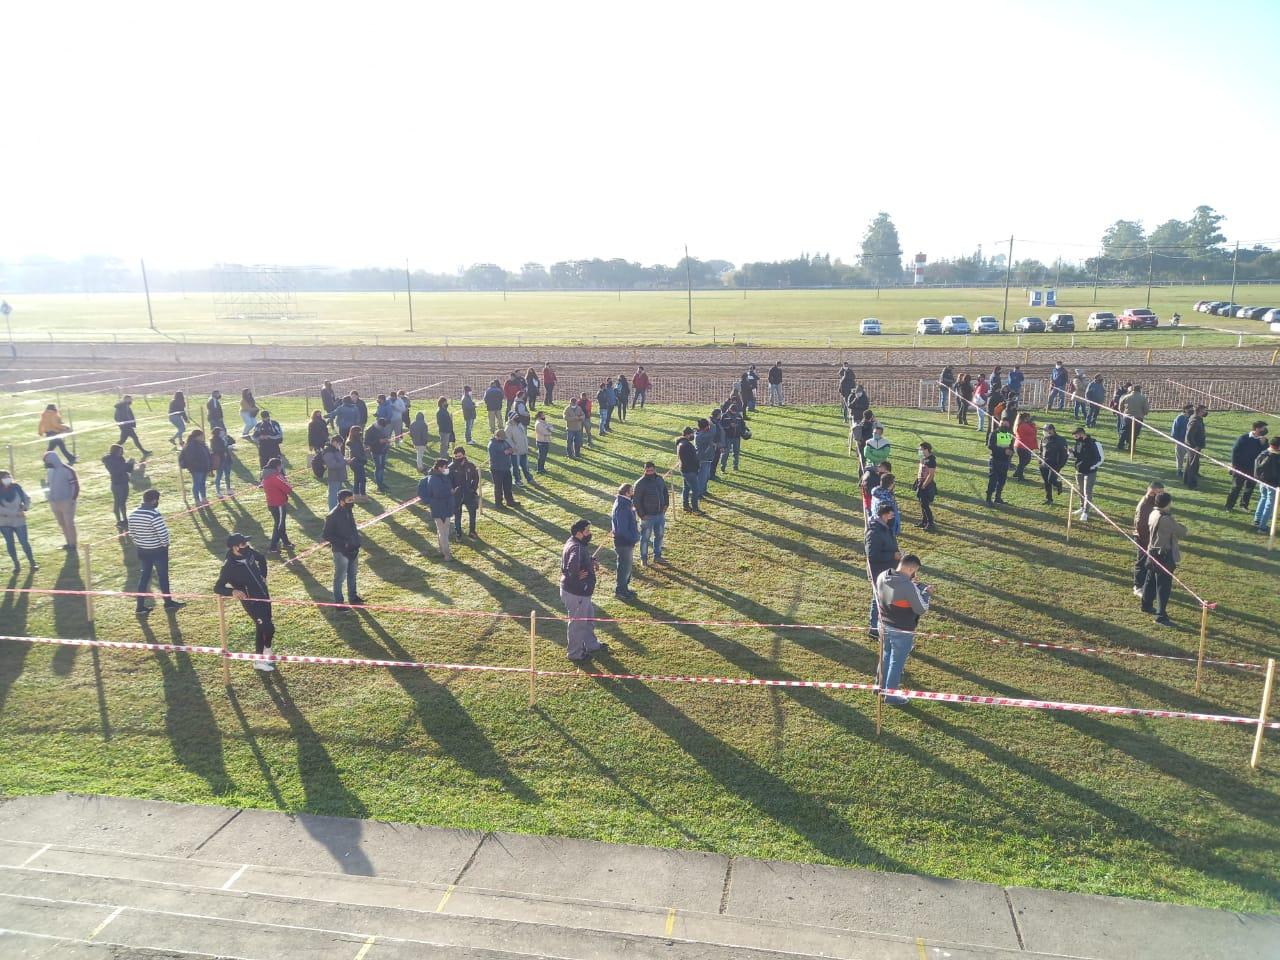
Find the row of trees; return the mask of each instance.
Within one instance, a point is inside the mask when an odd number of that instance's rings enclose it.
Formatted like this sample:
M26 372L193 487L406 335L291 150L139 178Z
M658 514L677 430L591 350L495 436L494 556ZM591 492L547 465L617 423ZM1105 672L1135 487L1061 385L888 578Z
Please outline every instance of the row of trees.
M416 291L577 290L681 289L690 281L697 288L784 288L910 284L913 276L905 266L898 232L889 214L880 211L865 230L857 263L847 264L827 253L803 254L790 260L746 263L740 267L721 259L682 258L674 266L642 264L619 258L559 261L548 266L530 261L514 272L492 263L477 263L450 273L413 272L410 281ZM1080 263L1015 257L1010 276L1017 286L1093 280L1145 280L1149 271L1155 280L1226 282L1235 266L1239 281L1280 278L1280 252L1259 245L1237 251L1228 248L1220 227L1224 217L1209 206L1198 206L1187 221L1169 219L1147 234L1140 220L1116 220L1101 236L1101 253ZM142 286L140 269L111 257L84 257L73 262L32 256L16 263L0 263L0 292L138 292ZM385 291L405 288L405 271L398 269L366 268L357 269L300 268L290 271L289 282L301 291ZM1004 281L1006 270L1005 254L983 257L980 251L972 255L934 260L926 266L926 280L931 283L968 284ZM217 269L150 271L151 290L166 292L216 290L245 281L234 271Z

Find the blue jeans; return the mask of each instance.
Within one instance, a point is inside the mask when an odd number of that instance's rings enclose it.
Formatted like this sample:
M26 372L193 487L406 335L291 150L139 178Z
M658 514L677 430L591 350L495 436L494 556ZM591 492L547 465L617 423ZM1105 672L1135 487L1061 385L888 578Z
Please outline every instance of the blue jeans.
M701 461L697 477L699 497L704 497L707 495L713 464L711 459L706 461Z
M978 430L985 430L988 417L988 415L985 410L985 407L981 406L977 407L978 421Z
M739 469L739 464L741 444L741 437L726 437L726 445L722 454L720 466L721 472L724 472L727 468L730 456L732 454L734 467L735 471Z
M602 434L608 432L611 415L611 408L601 407L599 415L599 432Z
M186 431L186 422L181 414L175 413L169 416L170 423L175 427L175 434L171 438L171 442L175 441L182 442Z
M365 495L367 488L367 478L365 461L359 461L352 464L354 480L352 488L352 492L357 495Z
M881 666L882 689L899 689L905 664L914 644L914 635L912 631L902 630L885 626L884 656Z
M373 453L375 487L379 491L383 491L385 487L385 471L387 460L387 453Z
M569 457L578 458L581 456L582 439L582 430L567 431L566 438L566 452Z
M528 465L528 454L512 455L512 471L513 479L516 485L522 485L521 474L529 481L533 483L533 477Z
M643 518L640 522L640 554L642 562L648 563L650 541L652 537L653 555L655 560L661 560L665 528L665 514Z
M701 489L699 483L699 471L694 471L682 472L683 484L683 504L685 509L698 509L701 496Z
M646 396L646 389L635 389L631 399L631 405L634 410L638 405L641 409L645 406Z
M947 387L939 385L939 411L944 413L948 412L950 392Z
M329 510L331 511L337 506L338 494L347 484L342 481L329 480L328 485L328 496Z
M1063 387L1051 386L1050 394L1047 409L1051 410L1056 409L1065 410L1065 399L1066 395Z
M214 473L215 491L220 495L222 492L222 484L225 483L229 492L232 488L231 479L231 463L229 457L224 456L223 460Z
M757 408L757 404L754 391L746 397L746 411L751 412L755 412Z
M344 603L343 588L344 580L346 585L346 598L350 599L358 596L357 583L358 561L358 552L350 556L336 551L332 552L334 563L334 576L333 589L335 602Z
M1254 516L1254 524L1261 530L1268 530L1276 500L1276 491L1270 487L1259 484L1259 501Z
M545 465L549 452L550 446L550 442L536 442L537 452L537 473L545 473Z
M628 592L632 573L635 544L623 545L615 543L615 549L617 557L617 577L615 591L616 595L623 595Z
M475 421L474 417L467 419L464 418L465 434L465 442L469 444L473 442L473 430Z
M168 547L161 547L153 549L145 549L139 548L137 552L140 566L139 577L136 593L150 593L151 578L154 571L166 603L171 603L168 567ZM139 611L144 608L143 597L137 597L136 607Z
M1080 419L1083 417L1087 417L1088 405L1082 400L1077 399L1073 403L1073 419Z
M192 493L193 499L198 503L207 501L206 484L208 475L207 472L201 472L191 471Z
M8 553L16 568L19 562L17 553L15 549L15 539L23 549L29 563L36 563L29 543L26 524L16 527L0 526L0 535L3 535Z

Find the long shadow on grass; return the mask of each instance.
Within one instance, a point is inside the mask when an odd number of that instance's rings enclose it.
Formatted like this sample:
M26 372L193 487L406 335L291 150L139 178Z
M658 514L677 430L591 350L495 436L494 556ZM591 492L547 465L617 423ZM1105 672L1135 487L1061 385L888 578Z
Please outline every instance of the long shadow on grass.
M267 787L277 808L283 810L287 806L269 764L258 745L257 740L241 706L237 693L233 688L227 687L226 694L231 708L241 728L243 739L248 746L258 766L262 781Z
M31 643L12 641L0 641L0 712L2 712L10 690L22 673L31 648ZM4 631L17 637L27 634L31 594L25 593L6 592L0 600L0 623L4 623ZM25 577L21 581L21 589L30 589L33 583L34 573L28 566ZM19 575L16 571L9 579L8 586L11 591L19 588Z
M52 601L55 631L57 636L66 638L88 636L91 628L88 621L84 596L54 595ZM82 577L79 557L75 550L65 551L54 585L57 590L82 591L86 588ZM77 658L78 647L61 646L56 649L50 666L55 674L69 675Z

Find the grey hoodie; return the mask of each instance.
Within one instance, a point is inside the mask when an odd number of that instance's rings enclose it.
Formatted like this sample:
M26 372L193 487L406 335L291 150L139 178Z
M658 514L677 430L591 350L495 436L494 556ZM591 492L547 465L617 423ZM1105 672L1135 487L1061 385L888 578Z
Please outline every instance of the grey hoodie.
M877 601L887 626L906 631L914 630L921 616L929 611L929 598L910 577L895 568L882 572L877 578L876 585Z
M50 451L44 455L43 460L47 469L47 488L46 499L51 502L73 501L76 497L77 478L74 471L60 460L56 452Z

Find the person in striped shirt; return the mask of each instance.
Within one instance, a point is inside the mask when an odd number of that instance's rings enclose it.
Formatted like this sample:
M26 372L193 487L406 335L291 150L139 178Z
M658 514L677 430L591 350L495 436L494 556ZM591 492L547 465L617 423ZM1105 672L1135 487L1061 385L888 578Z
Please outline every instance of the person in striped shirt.
M145 603L142 595L150 592L151 577L154 571L164 599L165 610L176 610L186 605L173 599L171 595L168 566L170 537L165 520L158 510L160 491L150 488L143 495L141 505L127 517L128 533L136 548L140 568L137 588L136 613L141 616L149 614L154 607Z

